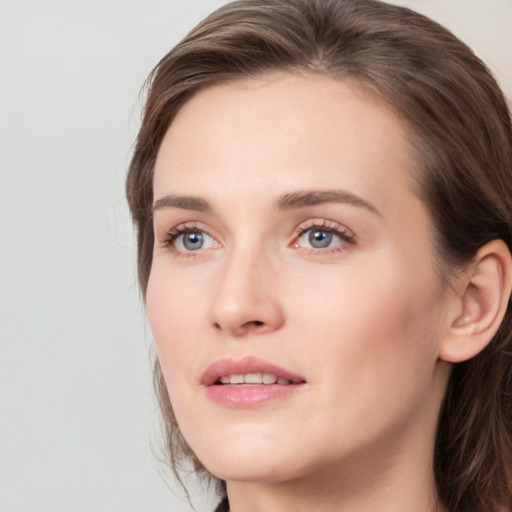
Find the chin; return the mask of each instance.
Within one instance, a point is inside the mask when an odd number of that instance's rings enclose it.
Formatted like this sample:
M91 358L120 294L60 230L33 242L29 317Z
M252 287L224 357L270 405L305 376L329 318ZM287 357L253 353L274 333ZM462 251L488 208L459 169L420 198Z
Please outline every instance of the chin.
M198 450L196 454L208 471L216 477L228 481L272 483L293 479L301 476L302 471L293 465L293 454L278 449L274 443L266 443L262 441L258 441L253 438L250 442L246 439L242 442L237 443L231 442L214 442L219 449L211 450L212 442L206 450Z
M252 459L248 459L235 463L231 460L215 461L211 466L206 466L209 472L216 477L226 481L246 482L257 483L276 483L293 480L301 476L301 471L291 471L286 465L280 464L278 467L275 462L270 460L260 461ZM271 460L271 454L267 457Z

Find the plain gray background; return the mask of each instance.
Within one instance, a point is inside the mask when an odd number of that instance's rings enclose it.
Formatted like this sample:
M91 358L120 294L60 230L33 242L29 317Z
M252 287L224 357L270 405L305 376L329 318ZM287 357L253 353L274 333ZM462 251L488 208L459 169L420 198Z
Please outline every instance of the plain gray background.
M136 285L133 234L123 195L124 177L140 117L139 89L152 66L197 22L224 0L87 0L0 0L0 291L0 512L170 511L183 512L190 510L172 479L158 463L159 429L151 387L150 362L151 335L145 320ZM436 18L469 43L496 73L510 98L512 93L512 0L406 0L399 2ZM211 509L210 505L197 501L199 511Z

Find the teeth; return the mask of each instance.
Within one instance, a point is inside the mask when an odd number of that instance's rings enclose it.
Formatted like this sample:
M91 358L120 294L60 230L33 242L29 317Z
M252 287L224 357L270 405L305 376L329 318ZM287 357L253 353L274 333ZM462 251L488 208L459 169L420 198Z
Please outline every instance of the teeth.
M258 372L258 373L237 374L237 375L222 376L219 380L221 384L229 384L233 385L240 384L262 384L271 385L276 383L283 385L287 385L293 383L286 378L280 377L275 376L277 375Z
M248 384L261 384L262 382L262 373L248 373L250 374L245 374L244 381Z
M272 374L263 374L263 384L272 384L276 383L278 377Z

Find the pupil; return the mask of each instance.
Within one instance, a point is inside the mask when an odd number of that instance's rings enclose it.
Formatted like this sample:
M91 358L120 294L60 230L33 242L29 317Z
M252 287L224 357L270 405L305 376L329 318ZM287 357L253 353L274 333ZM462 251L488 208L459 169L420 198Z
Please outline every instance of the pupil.
M185 235L183 242L185 248L189 250L196 250L201 248L204 242L202 232L192 232Z
M328 247L332 240L332 234L326 231L322 230L315 230L310 233L309 237L309 241L312 246L316 248L321 248Z

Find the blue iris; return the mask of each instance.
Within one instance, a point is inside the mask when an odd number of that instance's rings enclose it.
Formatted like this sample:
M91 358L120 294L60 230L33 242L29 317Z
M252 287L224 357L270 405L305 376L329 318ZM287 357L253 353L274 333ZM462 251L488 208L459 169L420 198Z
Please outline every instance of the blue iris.
M331 244L333 236L330 232L324 230L320 230L311 230L308 237L309 241L312 247L317 248L323 248L327 247Z
M192 251L200 249L204 244L204 237L202 232L190 232L183 235L183 246L188 250Z

